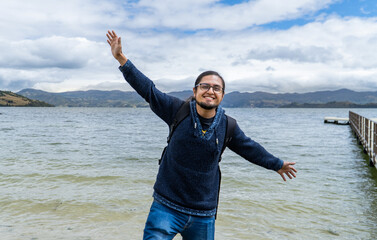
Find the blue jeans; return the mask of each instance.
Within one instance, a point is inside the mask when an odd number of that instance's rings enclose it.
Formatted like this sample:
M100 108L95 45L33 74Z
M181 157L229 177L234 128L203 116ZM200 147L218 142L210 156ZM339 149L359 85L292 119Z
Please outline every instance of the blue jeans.
M143 239L164 240L172 239L179 233L181 234L184 240L213 240L215 232L215 216L207 217L203 217L188 215L177 211L167 207L156 201L155 200L152 204L148 218L145 226Z

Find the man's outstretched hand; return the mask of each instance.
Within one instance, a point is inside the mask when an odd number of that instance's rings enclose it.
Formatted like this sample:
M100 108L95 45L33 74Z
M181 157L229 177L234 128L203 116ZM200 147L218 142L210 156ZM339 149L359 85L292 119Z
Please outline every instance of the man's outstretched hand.
M277 171L280 174L284 181L286 181L284 174L288 176L291 179L296 176L297 170L292 166L296 163L294 162L288 162L284 161L284 163L281 169Z
M108 37L107 43L108 42L111 47L111 50L112 54L114 57L120 64L122 66L127 62L127 58L125 56L122 52L121 38L117 36L115 32L113 31L107 31L109 32L105 35Z

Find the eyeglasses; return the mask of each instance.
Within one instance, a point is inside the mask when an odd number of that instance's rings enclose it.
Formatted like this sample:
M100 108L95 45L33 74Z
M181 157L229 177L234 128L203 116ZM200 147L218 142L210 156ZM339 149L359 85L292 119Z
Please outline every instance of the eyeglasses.
M211 86L210 84L204 83L200 83L195 86L196 87L198 87L199 86L202 91L209 91L211 87L215 93L221 93L223 92L223 88L221 86L217 85Z

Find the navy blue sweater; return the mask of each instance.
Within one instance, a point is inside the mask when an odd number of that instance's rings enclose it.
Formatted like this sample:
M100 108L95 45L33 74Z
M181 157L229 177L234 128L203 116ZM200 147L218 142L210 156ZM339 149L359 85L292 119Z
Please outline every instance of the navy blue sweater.
M216 211L219 186L219 167L218 160L220 156L226 132L226 117L220 105L214 120L206 136L201 135L201 128L194 103L191 104L191 114L178 125L162 158L154 188L154 198L158 201L170 207L182 212L194 215L203 216L208 216L215 215ZM124 65L119 68L123 74L126 80L137 92L142 97L148 102L153 112L159 116L168 126L170 126L178 110L184 101L161 92L157 89L152 81L143 74L128 60ZM237 124L233 137L228 146L233 151L249 161L265 168L277 171L282 167L283 161L267 152L262 146L249 138L244 133Z

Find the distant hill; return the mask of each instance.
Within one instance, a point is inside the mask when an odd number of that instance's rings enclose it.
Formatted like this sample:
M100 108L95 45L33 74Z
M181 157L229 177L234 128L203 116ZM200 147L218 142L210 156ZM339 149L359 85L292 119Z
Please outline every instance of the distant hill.
M281 106L280 108L377 108L377 103L357 104L349 102L329 102L327 103L302 103L304 104L293 103L286 105Z
M181 99L183 100L187 100L190 96L193 96L193 91L191 90L184 90L186 91L170 92L168 94Z
M322 104L330 102L350 102L358 104L377 103L377 92L356 92L351 90L345 89L341 89L334 91L321 91L305 93L293 93L275 94L263 92L246 93L234 92L225 95L222 106L227 107L279 107L293 103L301 104L306 103L318 104Z
M264 107L278 107L287 106L294 107L296 103L298 107L303 107L299 104L324 104L332 102L336 102L360 104L377 103L377 92L357 92L346 89L342 89L334 91L323 91L304 93L293 93L275 94L263 92L246 93L236 92L232 92L225 95L222 106L230 108L235 107L243 108ZM46 102L56 106L77 107L147 107L148 105L136 92L112 91L101 91L97 90L65 92L61 93L51 93L39 90L31 89L25 89L17 93L26 97ZM178 98L185 100L192 95L192 90L171 92L169 94Z
M29 98L36 99L50 103L56 106L71 107L145 107L149 106L136 92L112 91L101 91L97 90L83 91L78 91L58 93L52 93L39 90L31 89L25 89L17 93Z
M53 105L37 100L33 100L28 98L9 91L0 91L0 107L53 107Z

